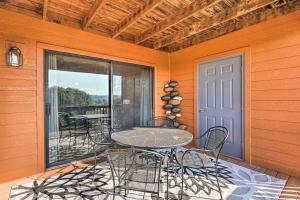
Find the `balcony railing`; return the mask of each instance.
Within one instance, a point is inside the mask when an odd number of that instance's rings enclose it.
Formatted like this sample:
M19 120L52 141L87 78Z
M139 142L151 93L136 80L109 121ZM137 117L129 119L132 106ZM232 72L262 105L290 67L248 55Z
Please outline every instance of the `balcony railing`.
M60 108L60 112L64 112L69 113L72 115L77 115L94 114L109 114L110 106L106 105L94 105L92 106L74 106L62 107Z
M124 105L121 104L117 105L113 105L112 113L110 113L110 106L108 105L103 105L83 106L75 106L61 107L59 112L63 112L71 114L71 116L77 115L96 114L106 114L110 115L110 116L106 118L101 118L102 122L108 122L111 120L111 116L112 118L114 127L119 126L117 127L124 126L133 126L139 123L134 120L136 119L131 118L129 112L130 114L130 110L128 109L128 105Z

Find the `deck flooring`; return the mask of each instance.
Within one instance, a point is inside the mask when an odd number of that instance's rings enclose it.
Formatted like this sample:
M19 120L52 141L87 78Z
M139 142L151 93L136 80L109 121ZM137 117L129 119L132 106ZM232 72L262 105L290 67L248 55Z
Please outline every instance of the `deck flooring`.
M242 161L241 161L231 158L223 156L221 158L224 160L240 165L244 167L252 169L257 171L263 173L273 176L279 178L288 180L282 192L279 200L300 200L300 178L295 177L275 171L267 169L262 168L257 166L251 165Z
M282 192L279 200L300 200L300 178L294 177L281 173L271 170L248 164L242 161L237 160L229 157L222 156L221 158L229 162L261 172L270 175L283 179L287 179L287 182ZM60 168L56 169L46 172L23 178L9 182L0 184L0 199L8 199L11 187L27 182L38 179L42 179L47 177L56 175L70 171L74 168L74 165L70 165ZM77 166L86 166L90 164L85 162L86 163L79 163L75 165ZM101 162L103 161L102 159Z

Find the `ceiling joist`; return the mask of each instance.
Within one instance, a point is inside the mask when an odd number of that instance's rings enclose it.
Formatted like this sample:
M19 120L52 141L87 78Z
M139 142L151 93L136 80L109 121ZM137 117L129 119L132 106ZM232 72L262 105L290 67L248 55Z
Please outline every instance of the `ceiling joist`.
M97 13L98 14L99 14L98 12L104 7L107 1L108 0L96 0L86 16L85 16L83 20L82 25L83 30L86 30L95 17Z
M141 8L135 13L134 13L120 23L120 25L118 26L113 34L113 38L115 38L121 34L123 32L129 27L143 17L149 12L156 8L157 6L161 4L164 0L150 0L148 3Z
M201 33L190 38L187 38L180 42L180 43L169 46L168 51L173 52L181 49L207 41L211 39L219 37L224 35L244 28L248 26L254 25L264 21L272 19L286 14L294 11L300 8L300 1L293 1L281 7L276 7L272 9L264 9L258 12L258 9L257 12L250 13L241 17L233 22L229 22L217 28L209 31L202 34Z
M197 13L203 12L205 9L216 4L217 4L223 0L197 0L188 6L182 9L178 12L159 23L157 24L153 27L147 30L142 34L136 37L136 44L139 44L147 40L153 36L164 31L173 26L191 17Z
M43 20L47 20L47 16L48 6L48 0L44 0L43 5Z
M172 52L242 29L248 26L299 10L300 12L300 0L71 0L63 0L59 1L53 0L7 0L3 2L0 0L0 8L22 13L31 16L47 21L56 23L67 26L92 32L103 36L116 38L116 39L133 43L137 43L142 46L160 50L168 52ZM297 18L297 14L293 16L293 20Z
M242 4L238 4L238 5L232 8L227 9L220 13L208 18L202 22L198 22L191 25L171 35L166 37L159 40L154 43L154 48L157 49L164 47L184 39L191 36L210 29L216 26L239 17L243 15L245 15L258 9L264 7L273 3L277 1L278 0L251 0L253 1L246 2Z

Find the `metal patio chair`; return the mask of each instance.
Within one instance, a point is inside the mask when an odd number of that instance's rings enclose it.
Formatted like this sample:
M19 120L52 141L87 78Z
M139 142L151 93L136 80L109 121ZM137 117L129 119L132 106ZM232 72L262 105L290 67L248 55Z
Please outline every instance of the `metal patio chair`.
M72 120L70 119L71 115L70 113L64 112L60 112L58 117L59 127L59 144L64 138L68 138L69 142L69 148L70 146L70 145L72 137L74 137L74 141L76 145L77 139L77 137L82 136L86 136L87 131L85 119L80 118L82 119Z
M110 149L106 151L107 156L110 166L113 179L113 195L115 199L116 189L119 189L119 193L121 193L122 189L125 190L125 196L127 195L127 191L130 190L156 194L159 200L159 195L161 180L161 174L162 166L164 162L164 156L158 153L151 151L144 150L132 148L125 149Z
M97 162L98 157L103 153L109 148L110 148L112 143L111 138L111 134L110 129L107 129L107 125L97 121L98 122L93 123L93 121L90 121L88 125L87 137L88 141L88 146L91 145L91 150L93 154L94 166L94 171L93 180L94 182Z
M62 139L66 137L70 138L71 136L71 129L74 129L74 124L72 124L69 118L70 116L70 114L65 112L60 112L59 114L58 112L58 117L59 133L59 141L60 143Z
M181 163L182 181L181 188L183 193L184 179L184 167L188 167L199 168L206 170L205 171L206 178L208 178L208 168L214 169L214 172L217 183L218 190L220 194L222 200L222 193L219 182L218 161L220 153L225 142L228 136L228 131L226 127L221 126L217 126L208 129L204 134L200 136L200 140L202 137L205 141L203 148L192 148L185 151L182 156L180 162ZM183 194L180 198L182 199Z

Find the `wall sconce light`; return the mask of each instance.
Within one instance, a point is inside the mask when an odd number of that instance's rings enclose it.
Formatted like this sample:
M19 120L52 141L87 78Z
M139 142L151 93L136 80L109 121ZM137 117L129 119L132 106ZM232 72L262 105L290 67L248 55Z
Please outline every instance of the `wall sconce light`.
M7 65L13 66L14 67L18 67L22 65L23 63L23 56L19 48L15 47L12 47L8 50L7 55Z

